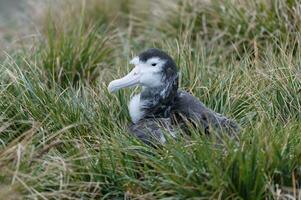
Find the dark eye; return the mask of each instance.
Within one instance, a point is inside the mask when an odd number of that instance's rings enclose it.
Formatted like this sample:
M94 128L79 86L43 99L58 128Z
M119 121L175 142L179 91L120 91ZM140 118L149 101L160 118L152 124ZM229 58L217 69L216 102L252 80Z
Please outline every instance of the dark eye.
M157 63L153 63L150 65L155 66L157 65Z

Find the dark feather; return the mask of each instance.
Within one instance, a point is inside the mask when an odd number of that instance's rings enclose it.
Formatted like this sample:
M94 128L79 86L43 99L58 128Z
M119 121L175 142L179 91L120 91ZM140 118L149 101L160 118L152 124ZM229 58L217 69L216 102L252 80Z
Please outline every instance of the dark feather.
M129 126L129 132L133 135L141 140L145 143L149 145L163 144L165 142L161 140L167 138L163 135L166 133L170 133L174 134L174 132L172 124L170 118L147 118L139 121L138 123L134 124L134 123Z
M211 128L220 133L224 132L230 135L235 134L239 132L239 127L235 122L220 114L215 112L208 108L200 101L198 99L187 92L183 91L178 91L178 92L171 110L172 114L178 116L184 117L190 121L193 121L194 123L198 123L202 125L206 133L210 133ZM178 121L185 120L183 119L178 119Z

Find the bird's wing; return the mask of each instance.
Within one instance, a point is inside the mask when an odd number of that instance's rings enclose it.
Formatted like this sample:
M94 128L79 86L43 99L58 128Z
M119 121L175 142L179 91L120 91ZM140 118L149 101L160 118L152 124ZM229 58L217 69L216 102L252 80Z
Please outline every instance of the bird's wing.
M237 133L239 130L237 123L230 119L220 114L215 112L212 110L208 108L200 101L198 99L187 92L183 91L179 91L175 99L175 101L174 105L172 109L172 113L174 113L178 115L183 116L187 119L197 123L201 124L205 130L205 132L209 132L209 129L213 128L219 131L226 132L230 134Z

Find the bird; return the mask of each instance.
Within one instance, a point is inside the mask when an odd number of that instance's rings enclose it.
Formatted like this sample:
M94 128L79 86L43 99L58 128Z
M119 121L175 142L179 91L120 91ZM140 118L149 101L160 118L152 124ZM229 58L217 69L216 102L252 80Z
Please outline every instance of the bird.
M221 133L226 133L230 135L236 135L239 131L239 126L234 120L230 119L223 115L214 111L207 107L197 98L188 92L180 89L178 85L179 81L179 75L175 61L165 52L156 48L151 48L142 52L132 59L129 63L135 66L128 74L121 78L111 81L108 86L108 91L112 93L124 88L137 86L138 85L142 87L142 91L132 97L128 105L129 112L132 122L129 126L129 133L149 145L158 144L165 144L167 141L167 134L174 138L177 138L177 127L187 127L189 122L202 128L205 134L210 134L214 129Z

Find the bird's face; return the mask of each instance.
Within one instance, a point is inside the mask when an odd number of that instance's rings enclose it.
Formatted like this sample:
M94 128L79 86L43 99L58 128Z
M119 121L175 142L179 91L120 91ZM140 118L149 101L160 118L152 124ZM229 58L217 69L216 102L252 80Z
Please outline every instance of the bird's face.
M136 85L140 85L148 88L152 88L159 87L165 84L163 79L167 76L166 72L169 67L168 63L173 62L169 56L163 52L159 50L155 49L150 49L144 52L143 52L138 56L134 58L129 63L135 66L132 71L122 78L113 81L109 83L108 89L110 92L114 92L120 89L127 87L131 87ZM172 66L173 70L177 71L176 70L175 66Z

